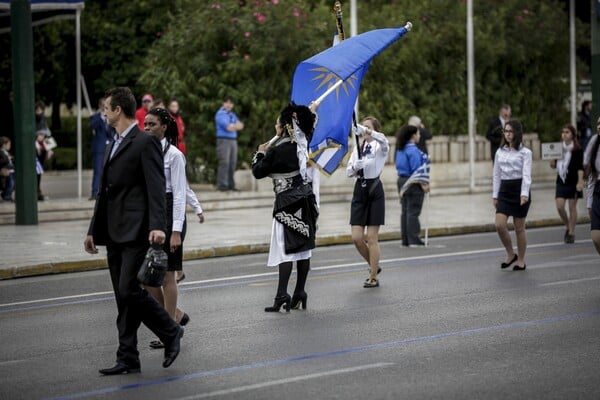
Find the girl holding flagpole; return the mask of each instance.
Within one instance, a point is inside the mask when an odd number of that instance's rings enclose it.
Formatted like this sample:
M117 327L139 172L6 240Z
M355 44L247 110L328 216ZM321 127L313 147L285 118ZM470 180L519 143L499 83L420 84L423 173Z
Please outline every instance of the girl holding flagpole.
M401 208L401 225L402 245L408 247L415 247L424 246L424 242L419 237L421 227L419 220L425 196L429 192L428 167L429 161L427 155L417 148L420 138L420 132L417 127L410 125L406 125L399 130L396 136L396 142L395 163L398 175L397 185L400 196Z
M379 227L385 223L385 196L382 183L379 178L383 170L389 151L389 144L387 138L381 131L381 125L375 117L367 117L362 122L357 131L363 138L362 144L358 145L352 153L347 166L347 177L356 177L351 207L350 223L353 242L359 253L368 263L370 267L370 274L362 287L370 288L379 287L378 274L381 270L379 266L380 256L380 250L378 240ZM359 145L363 156L359 155Z
M258 179L269 177L273 178L273 187L276 195L273 213L271 240L267 266L279 268L279 282L273 306L265 307L265 312L279 312L282 306L288 312L292 309L307 309L307 297L305 286L310 267L310 259L315 243L316 222L318 210L307 172L308 148L316 121L316 116L307 106L297 105L292 102L282 110L275 125L276 136L272 141L259 145L258 150L252 162L252 174ZM297 279L295 289L292 297L286 292L294 261L297 268Z

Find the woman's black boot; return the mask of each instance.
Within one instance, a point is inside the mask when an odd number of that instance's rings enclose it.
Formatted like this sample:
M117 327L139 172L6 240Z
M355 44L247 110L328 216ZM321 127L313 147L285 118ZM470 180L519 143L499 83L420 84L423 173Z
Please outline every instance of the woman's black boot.
M290 312L290 310L291 298L289 294L284 294L286 295L275 297L273 306L265 308L265 312L279 312L280 309L282 305L286 311L286 312Z
M301 293L294 293L291 300L291 309L296 309L294 310L300 309L300 305L301 305L303 310L307 310L307 296L306 292L302 291Z

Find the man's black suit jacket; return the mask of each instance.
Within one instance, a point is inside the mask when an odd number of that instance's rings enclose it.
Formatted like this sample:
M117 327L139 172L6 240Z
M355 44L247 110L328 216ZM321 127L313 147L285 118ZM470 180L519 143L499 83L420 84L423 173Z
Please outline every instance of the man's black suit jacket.
M110 158L111 146L106 149L99 193L88 232L93 237L95 245L105 245L109 242L120 243L148 240L149 230L166 230L166 204L163 156L159 140L135 126L125 137L112 158Z
M494 160L495 154L499 147L502 140L503 134L503 129L502 122L499 117L491 120L488 127L486 134L486 138L490 141L491 147L491 158L493 162Z

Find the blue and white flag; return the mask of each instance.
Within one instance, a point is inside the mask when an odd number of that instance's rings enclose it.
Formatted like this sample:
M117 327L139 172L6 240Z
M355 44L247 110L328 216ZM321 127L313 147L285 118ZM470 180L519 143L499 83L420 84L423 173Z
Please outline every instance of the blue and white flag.
M404 194L410 185L414 184L423 183L430 183L430 161L426 154L423 154L423 161L422 165L413 172L409 178L400 189L400 197L402 198Z
M332 174L339 166L348 151L348 136L350 132L353 112L361 82L373 58L409 31L407 27L372 30L345 40L302 62L297 66L293 79L291 100L298 104L309 104L318 98L329 88L339 81L344 81L335 91L321 102L317 110L318 122L309 147L311 162L328 175Z

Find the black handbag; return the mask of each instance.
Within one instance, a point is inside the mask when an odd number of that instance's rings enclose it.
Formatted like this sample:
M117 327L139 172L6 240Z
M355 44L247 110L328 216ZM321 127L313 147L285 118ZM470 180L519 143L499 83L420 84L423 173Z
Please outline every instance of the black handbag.
M137 277L138 281L145 286L156 287L160 287L163 285L164 277L168 267L168 256L161 246L156 245L152 245L148 250L141 266L138 272Z

